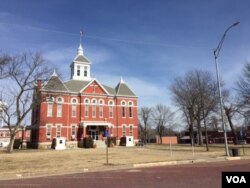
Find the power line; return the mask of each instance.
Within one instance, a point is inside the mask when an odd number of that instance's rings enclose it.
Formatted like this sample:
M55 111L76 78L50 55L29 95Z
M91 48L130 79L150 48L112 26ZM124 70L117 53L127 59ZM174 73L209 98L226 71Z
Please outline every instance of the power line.
M183 48L204 48L204 46L193 46L187 45L189 46L183 45L179 45L167 44L158 42L142 41L131 40L123 39L112 38L103 36L89 35L84 35L85 38L94 39L108 40L111 41L123 43L134 44L146 45L159 46L166 47ZM60 34L79 37L79 33L73 33L56 30L40 28L41 27L27 26L29 25L14 24L10 23L0 22L0 24L12 26L19 27L27 28L31 29L36 30L47 32L51 32Z

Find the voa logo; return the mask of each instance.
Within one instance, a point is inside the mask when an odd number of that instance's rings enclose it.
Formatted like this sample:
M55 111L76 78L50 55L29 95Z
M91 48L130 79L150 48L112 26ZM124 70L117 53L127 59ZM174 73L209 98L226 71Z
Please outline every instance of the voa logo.
M236 184L241 183L245 183L246 184L247 183L245 177L243 176L226 176L227 183L238 183Z
M250 188L250 172L222 172L222 188Z

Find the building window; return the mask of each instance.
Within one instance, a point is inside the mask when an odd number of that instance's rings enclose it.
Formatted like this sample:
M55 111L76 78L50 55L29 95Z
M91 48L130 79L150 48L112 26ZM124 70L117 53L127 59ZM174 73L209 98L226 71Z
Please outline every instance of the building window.
M62 107L63 99L62 98L58 98L57 101L57 117L62 117Z
M88 117L89 111L89 105L87 104L85 104L85 109L84 113L85 117Z
M85 106L84 111L84 116L87 117L89 116L89 99L85 99L84 102Z
M52 117L53 115L53 103L48 103L47 108L47 117Z
M99 101L99 117L102 118L103 118L103 108L104 102L101 98Z
M134 103L130 102L128 103L129 109L129 117L132 118L133 116L133 106L132 108L133 104Z
M46 139L50 140L51 138L51 134L52 126L51 125L47 125L46 128Z
M130 125L129 128L129 136L133 136L133 125Z
M72 99L71 103L72 101L72 117L76 117L77 111L76 113L77 109L77 100L76 99Z
M108 103L109 107L109 117L112 118L113 118L113 103L114 105L113 101L109 101L109 105Z
M122 136L125 137L126 135L126 125L123 125L122 128Z
M84 70L84 77L85 77L89 76L87 74L87 67L85 65Z
M99 117L102 118L103 118L103 106L99 106Z
M92 105L92 117L96 117L96 105Z
M80 76L80 66L77 66L77 76Z
M71 137L73 141L76 137L76 125L72 125L71 130Z
M122 110L122 117L126 117L126 102L124 101L121 102Z
M96 106L97 102L96 99L92 99L92 117L96 117Z
M61 125L57 125L56 128L56 137L61 137Z

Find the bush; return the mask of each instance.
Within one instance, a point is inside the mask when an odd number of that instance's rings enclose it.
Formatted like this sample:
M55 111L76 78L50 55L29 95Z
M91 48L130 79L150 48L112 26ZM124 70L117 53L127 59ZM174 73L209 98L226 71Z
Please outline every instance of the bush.
M121 137L120 140L120 146L126 146L126 137Z
M92 138L90 137L85 137L83 140L83 147L86 148L94 148L94 143Z
M108 137L108 147L112 147L112 146L116 145L116 137Z
M15 149L19 149L21 145L22 144L21 139L15 139L14 142L13 148Z

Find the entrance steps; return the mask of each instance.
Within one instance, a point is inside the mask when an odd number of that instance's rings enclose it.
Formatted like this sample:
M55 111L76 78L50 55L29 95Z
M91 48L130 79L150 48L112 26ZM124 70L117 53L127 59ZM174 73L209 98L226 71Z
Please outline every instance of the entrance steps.
M94 143L96 146L96 148L106 148L106 146L105 141L99 140L95 140Z

